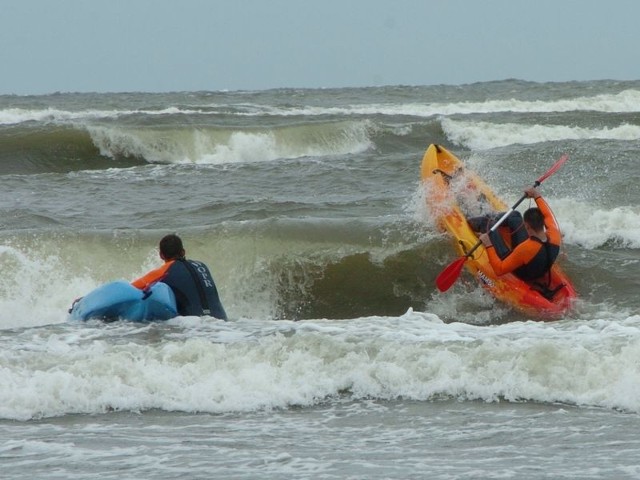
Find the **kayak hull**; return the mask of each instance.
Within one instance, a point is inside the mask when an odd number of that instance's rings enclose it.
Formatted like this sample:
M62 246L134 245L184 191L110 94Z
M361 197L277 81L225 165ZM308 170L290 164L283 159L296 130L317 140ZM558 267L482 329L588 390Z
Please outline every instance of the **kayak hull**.
M453 154L441 146L432 144L428 147L423 158L421 169L421 177L426 189L426 203L440 229L447 232L453 239L456 253L462 257L478 243L478 236L470 227L460 202L460 196L477 199L483 206L481 214L503 212L510 209L477 174L466 169L460 160ZM558 289L551 298L546 298L536 286L522 280L512 274L497 276L491 266L484 246L480 245L466 261L465 266L469 273L494 297L526 315L543 320L555 320L567 314L574 305L577 294L569 278L556 262L551 269L550 290ZM509 239L508 229L502 227L498 229L508 245Z
M178 316L175 295L169 286L160 282L155 284L146 291L140 290L125 281L116 281L102 285L75 302L70 311L71 319L84 321L94 319L98 319L106 321L125 320L139 322L166 320Z

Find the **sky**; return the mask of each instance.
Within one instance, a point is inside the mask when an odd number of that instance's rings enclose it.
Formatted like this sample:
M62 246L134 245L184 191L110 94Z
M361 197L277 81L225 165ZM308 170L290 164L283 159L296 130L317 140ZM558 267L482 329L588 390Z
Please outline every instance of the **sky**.
M43 94L57 92L189 91L206 90L259 90L275 88L319 88L400 85L462 84L511 78L541 82L612 79L617 80L640 80L640 0L155 0L0 0L0 94Z

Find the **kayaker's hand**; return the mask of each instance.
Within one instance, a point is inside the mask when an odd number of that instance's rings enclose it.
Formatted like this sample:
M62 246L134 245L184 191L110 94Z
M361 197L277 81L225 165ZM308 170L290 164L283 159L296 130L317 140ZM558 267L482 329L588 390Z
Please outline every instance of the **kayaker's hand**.
M485 247L488 247L492 245L491 239L490 238L488 234L484 233L478 237Z
M530 187L526 189L525 188L524 192L527 197L535 199L540 197L541 195L538 190L534 187Z

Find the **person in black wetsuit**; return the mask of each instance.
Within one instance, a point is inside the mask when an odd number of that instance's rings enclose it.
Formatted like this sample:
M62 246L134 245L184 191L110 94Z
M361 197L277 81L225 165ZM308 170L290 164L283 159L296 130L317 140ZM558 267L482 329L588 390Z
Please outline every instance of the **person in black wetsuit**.
M142 277L132 282L133 286L143 290L160 281L168 285L175 294L178 312L182 316L212 316L219 319L227 320L227 316L222 304L213 278L207 266L199 261L186 259L182 241L176 234L170 234L162 238L159 245L160 257L165 261L162 266L149 272Z

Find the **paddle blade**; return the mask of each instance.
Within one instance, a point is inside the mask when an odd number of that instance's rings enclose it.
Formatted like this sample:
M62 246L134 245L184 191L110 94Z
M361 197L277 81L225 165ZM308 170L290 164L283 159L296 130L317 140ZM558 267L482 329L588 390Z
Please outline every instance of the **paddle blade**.
M440 292L445 292L453 285L460 275L462 269L467 259L467 256L459 258L447 266L437 277L435 282L437 287Z
M543 175L539 178L536 182L537 185L541 184L544 180L556 172L568 159L569 158L567 154L565 154L557 160L555 164Z

